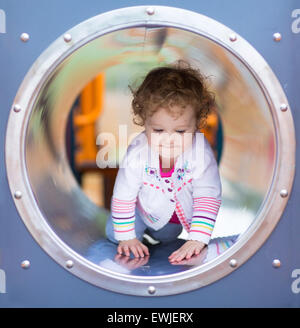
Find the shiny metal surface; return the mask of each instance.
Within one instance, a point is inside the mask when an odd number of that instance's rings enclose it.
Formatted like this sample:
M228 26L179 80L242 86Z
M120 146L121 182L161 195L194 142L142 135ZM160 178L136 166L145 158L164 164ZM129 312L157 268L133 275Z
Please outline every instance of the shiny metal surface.
M237 267L237 260L235 259L231 259L229 263L229 265L233 268Z
M281 41L282 37L282 35L278 32L277 32L273 34L273 37L274 41L278 42Z
M70 269L74 266L74 264L72 260L68 260L67 262L66 260L66 266L69 270Z
M288 110L288 106L285 104L281 104L280 109L283 113L284 112Z
M98 286L119 292L135 295L149 296L149 286L155 286L155 296L175 294L201 287L221 278L232 271L228 261L233 258L241 265L262 245L278 222L288 199L280 196L280 190L284 187L289 193L293 182L295 161L294 157L295 145L293 120L289 108L284 112L278 110L283 103L289 105L281 86L267 63L242 37L223 25L205 16L181 9L158 6L153 7L156 13L150 15L145 6L120 9L94 17L65 32L72 35L72 42L66 42L63 36L57 39L36 61L25 78L17 94L13 106L17 104L24 110L17 112L11 110L6 133L6 164L10 188L13 194L18 190L23 196L15 202L22 219L36 240L46 252L65 268L67 261L72 261L72 273ZM115 260L112 253L99 252L91 253L95 245L104 240L104 227L108 212L92 203L84 194L78 185L70 169L66 154L65 138L66 124L70 108L83 87L100 72L104 71L111 80L119 76L118 86L108 90L107 100L126 94L128 83L145 74L152 67L174 61L183 58L198 66L207 75L211 75L211 86L217 95L218 110L223 126L224 144L220 166L223 189L223 202L212 241L203 257L190 265L185 263L175 267L165 262L165 258L154 254L150 257L151 265L143 264L132 273L121 259ZM130 107L119 112L120 117L130 115ZM163 248L158 245L154 249L163 252Z
M288 196L288 191L286 189L282 189L280 192L280 196L284 198Z
M13 110L16 112L20 112L21 111L21 107L17 104L15 106L14 104Z
M64 41L66 42L70 42L72 40L72 36L68 33L67 32L64 36Z
M29 260L24 260L23 262L22 260L21 267L24 269L28 269L30 266L31 265Z
M14 197L17 199L21 199L22 195L22 192L21 191L17 191L14 193Z
M29 41L30 37L28 33L22 33L20 36L21 41L25 42Z
M272 263L272 264L274 268L279 268L281 265L281 261L278 259L274 259Z

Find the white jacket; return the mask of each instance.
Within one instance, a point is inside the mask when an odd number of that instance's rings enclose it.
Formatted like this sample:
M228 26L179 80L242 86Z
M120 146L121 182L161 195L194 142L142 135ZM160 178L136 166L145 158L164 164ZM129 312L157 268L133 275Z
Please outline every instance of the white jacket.
M217 164L211 148L203 133L197 131L194 135L192 145L177 158L172 176L167 178L160 177L159 154L151 149L147 141L145 130L132 140L121 162L116 179L111 200L111 209L114 228L114 235L117 240L126 240L135 238L135 211L136 205L146 225L157 231L167 224L175 211L183 227L189 234L187 239L201 241L208 244L213 230L221 202L221 183Z

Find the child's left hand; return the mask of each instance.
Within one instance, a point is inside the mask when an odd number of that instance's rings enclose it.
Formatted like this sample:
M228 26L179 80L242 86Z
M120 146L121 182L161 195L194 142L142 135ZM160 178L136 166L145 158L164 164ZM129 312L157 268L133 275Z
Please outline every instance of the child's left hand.
M190 259L194 254L196 255L200 254L201 250L207 245L200 241L192 240L188 240L177 250L172 253L168 258L170 262L177 262L182 260L186 258L186 259Z

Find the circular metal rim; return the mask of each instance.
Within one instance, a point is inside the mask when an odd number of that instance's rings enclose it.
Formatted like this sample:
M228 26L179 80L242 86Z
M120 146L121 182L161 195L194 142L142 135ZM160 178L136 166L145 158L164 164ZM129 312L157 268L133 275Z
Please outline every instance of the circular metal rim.
M283 112L279 109L282 104L289 106L285 95L275 75L264 59L246 40L224 25L204 15L183 9L161 6L151 6L151 16L149 12L149 6L137 6L113 10L88 19L66 32L49 46L33 64L23 81L14 100L7 124L5 150L6 171L12 196L18 194L22 196L13 198L17 209L26 226L37 242L55 261L80 278L95 285L115 292L143 296L159 296L176 294L193 290L212 283L229 274L252 256L267 239L277 224L283 212L289 197L282 197L279 192L284 188L290 196L295 172L295 135L293 119L290 109ZM117 30L134 27L151 25L170 27L186 30L205 37L225 48L240 60L254 77L265 95L272 115L277 138L276 164L272 183L263 206L254 222L232 247L215 259L200 266L181 273L150 277L130 276L110 271L94 264L82 257L63 242L48 225L36 203L27 176L24 151L27 124L36 98L42 88L43 84L58 65L73 52L85 44L103 35ZM67 33L71 38L66 42L64 37ZM149 286L156 291L149 294ZM14 112L17 105L20 110Z

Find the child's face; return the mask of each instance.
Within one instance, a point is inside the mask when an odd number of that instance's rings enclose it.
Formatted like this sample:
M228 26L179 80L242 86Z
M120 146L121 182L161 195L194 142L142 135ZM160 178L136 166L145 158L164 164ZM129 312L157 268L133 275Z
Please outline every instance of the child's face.
M196 130L196 120L194 110L192 106L188 105L184 108L174 105L172 108L173 115L167 111L164 107L160 107L152 116L147 118L145 122L145 129L148 142L151 147L154 151L159 152L160 158L169 159L176 159L180 154L191 146L193 135Z

